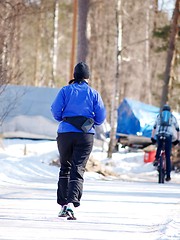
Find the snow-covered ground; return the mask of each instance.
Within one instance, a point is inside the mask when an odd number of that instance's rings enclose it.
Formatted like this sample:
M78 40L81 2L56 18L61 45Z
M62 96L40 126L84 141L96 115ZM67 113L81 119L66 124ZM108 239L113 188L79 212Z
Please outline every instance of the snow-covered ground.
M14 139L6 139L1 143L0 154L0 240L39 240L53 239L70 240L110 240L114 239L131 240L180 240L180 174L172 172L172 181L164 184L157 184L157 173L151 163L144 163L144 152L129 153L124 150L114 154L111 160L107 159L107 152L102 152L100 148L94 147L92 154L93 158L100 160L110 170L115 172L119 175L118 178L112 177L103 177L96 173L85 172L85 176L84 191L80 207L74 210L77 217L77 221L69 221L65 219L58 218L57 215L60 209L56 202L56 191L58 174L59 168L48 164L53 160L58 158L58 153L55 141L38 141Z

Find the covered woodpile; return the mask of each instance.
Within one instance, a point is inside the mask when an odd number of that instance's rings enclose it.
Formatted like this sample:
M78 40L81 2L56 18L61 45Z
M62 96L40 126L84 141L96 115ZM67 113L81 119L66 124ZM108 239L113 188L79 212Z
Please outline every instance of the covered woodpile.
M176 172L180 172L180 145L173 147L172 150L172 158L173 168L175 171Z

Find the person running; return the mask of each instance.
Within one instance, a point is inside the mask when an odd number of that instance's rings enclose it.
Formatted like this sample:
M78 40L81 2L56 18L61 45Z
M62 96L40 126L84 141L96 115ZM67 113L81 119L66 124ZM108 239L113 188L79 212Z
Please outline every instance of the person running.
M172 142L174 146L175 145L179 144L179 125L175 116L171 113L171 109L169 105L165 104L162 109L161 113L157 115L157 118L153 127L151 139L151 140L154 145L157 141L157 149L156 153L155 160L153 163L154 167L158 165L158 161L161 151L163 145L163 141L165 141L165 146L166 166L166 181L170 181L171 179L171 161L170 156L171 158L171 154ZM174 127L177 133L175 142L174 140L173 142L173 127Z
M51 109L54 119L60 122L57 131L57 144L60 157L60 168L57 192L57 202L61 207L58 217L68 217L68 219L76 219L74 216L74 208L79 207L83 189L83 177L85 170L86 164L89 158L93 146L95 130L94 125L101 125L104 121L106 117L106 110L100 94L88 84L90 73L88 65L83 62L79 62L74 69L74 79L70 80L68 85L61 88L54 101L51 106Z

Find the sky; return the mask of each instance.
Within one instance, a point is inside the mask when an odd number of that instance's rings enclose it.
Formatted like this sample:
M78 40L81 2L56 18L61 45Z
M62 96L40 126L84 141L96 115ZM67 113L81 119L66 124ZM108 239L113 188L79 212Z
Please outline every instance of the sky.
M173 11L175 6L175 0L159 0L159 10L162 10L168 12L169 18L173 17L172 16Z
M50 164L52 160L57 159L58 155L56 141L38 141L14 139L4 139L0 145L0 235L0 240L53 240L57 239L66 240L110 240L114 239L131 240L180 240L180 173L172 172L172 181L164 184L157 184L157 173L151 162L149 163L144 163L144 152L140 151L136 152L129 152L128 149L119 149L119 152L114 154L111 160L106 158L107 154L102 148L95 143L92 153L92 157L100 161L103 166L117 173L120 177L103 177L102 175L92 172L85 172L84 190L80 208L75 208L76 221L69 221L65 218L58 218L57 216L60 209L56 202L56 191L59 168Z

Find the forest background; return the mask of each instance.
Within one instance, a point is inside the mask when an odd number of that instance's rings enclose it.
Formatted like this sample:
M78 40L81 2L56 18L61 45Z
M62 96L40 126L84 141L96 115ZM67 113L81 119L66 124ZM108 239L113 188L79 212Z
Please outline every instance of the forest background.
M41 87L61 87L67 84L73 75L73 67L79 61L85 61L89 65L91 72L90 85L100 92L106 106L108 115L107 119L112 125L115 118L113 112L125 96L149 104L160 106L165 102L169 103L174 111L180 112L180 81L179 74L180 70L179 63L180 56L179 27L179 0L127 0L47 0L0 0L0 94L9 83L19 85L27 85Z

